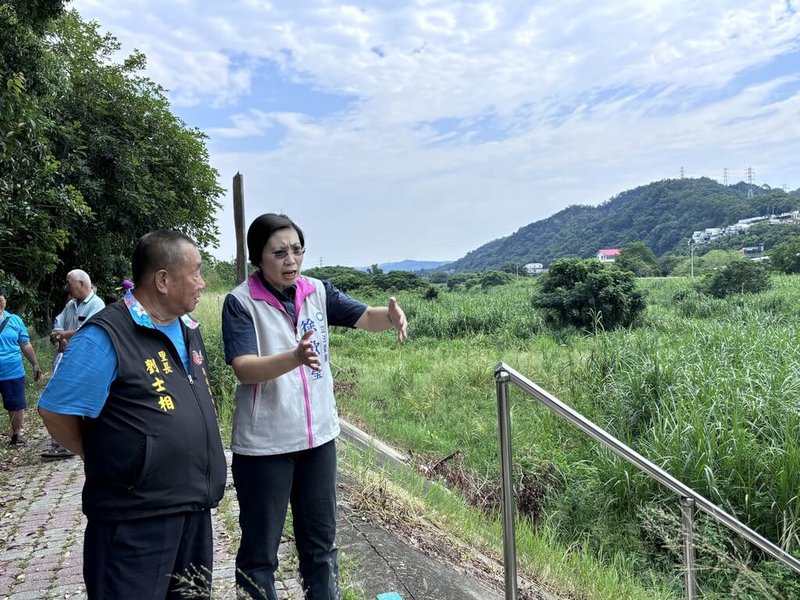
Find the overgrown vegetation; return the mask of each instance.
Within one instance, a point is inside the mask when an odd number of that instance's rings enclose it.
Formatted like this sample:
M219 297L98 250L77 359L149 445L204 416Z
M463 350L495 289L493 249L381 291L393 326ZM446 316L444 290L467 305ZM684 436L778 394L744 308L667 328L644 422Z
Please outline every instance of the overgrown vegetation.
M424 299L425 289L394 292L409 316L410 340L400 346L390 334L376 335L354 330L334 330L332 352L340 411L349 419L414 456L417 464L463 494L459 502L469 504L485 516L453 516L467 528L461 535L477 544L478 531L495 531L491 543L497 544L499 475L493 370L499 360L507 363L787 551L800 557L800 403L800 357L796 343L800 325L800 277L775 275L770 290L719 298L698 291L690 278L638 279L635 289L649 301L635 329L585 331L549 325L543 313L530 305L541 280L517 278L510 285L449 291L439 283L437 298ZM538 576L560 590L585 598L666 598L683 596L680 556L679 499L524 396L512 391L512 422L515 484L522 520L518 527L522 572ZM793 598L800 595L800 578L700 514L697 523L700 592L704 598ZM208 294L203 304L203 321L224 429L229 430L233 377L223 363L217 327L222 298ZM385 303L388 293L372 289L375 295L359 296L372 304ZM568 568L563 556L583 558Z
M605 265L594 259L583 260L568 258L555 261L548 272L540 278L539 287L533 297L532 306L543 311L551 323L558 327L571 326L594 332L600 329L613 329L631 325L643 310L645 305L642 293L635 289L635 278L631 272L619 270L616 266Z
M0 3L0 231L3 261L0 265L0 283L8 288L19 306L32 310L38 317L50 322L50 311L63 304L62 283L67 272L77 266L89 272L101 296L111 292L129 272L129 256L138 236L158 228L178 228L205 245L216 241L215 215L221 191L215 170L209 165L204 133L188 126L171 113L164 89L142 75L146 59L140 52L118 59L120 45L111 34L101 34L99 24L83 22L76 12L63 12L64 0L7 0Z
M776 245L770 250L769 255L771 268L778 272L788 274L800 273L800 235L796 235Z
M777 275L771 290L719 299L695 291L689 279L640 279L639 291L648 294L648 309L637 329L599 330L592 337L576 330L552 329L529 303L537 283L529 279L485 291L440 292L438 299L424 301L418 291L397 294L409 315L411 341L399 346L392 337L347 330L334 333L333 361L337 369L341 412L381 438L412 452L450 483L462 482L466 498L480 499L492 520L498 480L496 416L492 372L497 361L507 362L632 447L794 555L800 555L800 500L800 405L800 359L795 342L800 324L795 308L800 299L800 279ZM667 585L680 597L683 578L674 548L680 532L668 523L679 514L677 498L519 393L512 394L513 443L517 488L536 500L526 518L534 535L603 559L622 574L634 574L653 591ZM701 516L698 522L701 591L705 598L793 598L798 578ZM594 595L590 583L585 581L573 592L582 597L627 597Z
M770 275L762 265L747 259L739 259L732 262L725 267L707 275L699 286L700 290L716 298L724 298L734 294L762 292L770 287Z

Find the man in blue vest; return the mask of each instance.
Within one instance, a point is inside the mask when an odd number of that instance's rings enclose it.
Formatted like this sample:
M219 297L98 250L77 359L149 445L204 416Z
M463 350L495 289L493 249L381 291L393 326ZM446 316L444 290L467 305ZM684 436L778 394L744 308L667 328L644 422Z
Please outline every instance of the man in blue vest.
M196 306L205 285L200 273L201 257L193 241L179 231L158 231L144 235L136 244L131 262L135 290L129 290L122 301L109 305L74 333L59 367L39 400L39 411L52 438L84 459L85 481L81 505L88 521L84 540L84 577L89 598L123 600L178 598L191 586L193 597L209 598L213 557L210 511L222 497L226 476L226 466L208 378L207 354L197 324L187 316Z

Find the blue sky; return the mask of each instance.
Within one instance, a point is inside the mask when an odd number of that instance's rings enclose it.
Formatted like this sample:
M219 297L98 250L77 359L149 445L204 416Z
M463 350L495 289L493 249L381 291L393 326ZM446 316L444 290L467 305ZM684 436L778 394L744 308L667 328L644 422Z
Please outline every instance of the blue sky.
M626 189L666 178L706 176L735 183L752 167L755 183L800 188L800 0L697 0L511 1L383 0L351 4L319 0L172 0L76 0L68 5L118 38L124 54L139 48L148 58L147 75L167 89L175 114L207 133L211 161L228 193L218 216L221 238L214 255L227 260L235 254L230 185L237 170L244 178L247 223L263 212L285 211L305 230L308 251L305 265L360 265L403 260L454 260L481 245L574 204L597 204Z

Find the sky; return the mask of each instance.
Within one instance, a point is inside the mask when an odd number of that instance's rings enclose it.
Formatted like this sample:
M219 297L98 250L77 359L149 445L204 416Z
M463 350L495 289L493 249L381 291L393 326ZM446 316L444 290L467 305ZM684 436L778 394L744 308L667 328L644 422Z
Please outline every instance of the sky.
M226 191L218 217L220 244L211 254L228 261L236 255L231 184L237 171L244 177L245 225L264 212L285 212L304 230L307 249L305 266L334 265L360 266L404 260L455 260L484 244L575 204L596 205L623 191L663 179L706 176L731 185L752 175L754 183L795 190L800 182L800 0L616 0L366 1L353 4L320 0L75 0L67 5L120 40L124 56L137 48L148 56L145 74L165 88L175 115L206 133L210 159Z

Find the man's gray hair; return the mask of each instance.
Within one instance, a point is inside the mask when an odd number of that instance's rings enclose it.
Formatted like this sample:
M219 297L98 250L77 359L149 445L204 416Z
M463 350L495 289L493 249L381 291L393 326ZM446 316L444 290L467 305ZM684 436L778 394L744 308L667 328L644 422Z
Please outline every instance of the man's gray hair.
M86 272L80 269L73 269L67 274L67 278L82 282L87 288L92 289L92 285L90 277Z

